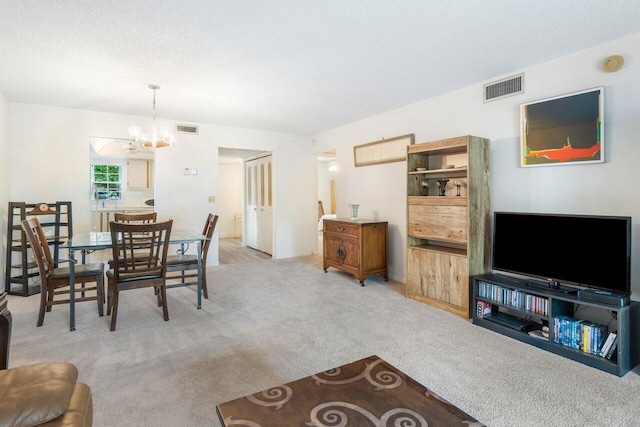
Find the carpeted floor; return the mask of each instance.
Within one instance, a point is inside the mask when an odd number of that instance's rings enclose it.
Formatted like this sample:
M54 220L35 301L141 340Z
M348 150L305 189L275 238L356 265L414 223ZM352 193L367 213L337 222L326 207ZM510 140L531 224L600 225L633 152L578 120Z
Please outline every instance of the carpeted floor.
M210 300L203 300L203 310L197 311L195 289L188 288L168 289L169 321L164 322L151 289L122 292L117 332L109 332L109 317L99 318L93 301L77 304L77 331L68 332L68 306L56 306L45 318L44 327L36 328L38 297L9 297L9 308L13 315L10 367L53 361L67 361L78 365L80 380L90 384L94 396L94 426L219 426L214 405L375 354L489 426L640 426L640 367L619 378L535 348L472 325L469 321L404 297L403 285L378 279L367 279L367 287L360 287L355 278L331 268L325 275L318 256L211 267L207 270Z

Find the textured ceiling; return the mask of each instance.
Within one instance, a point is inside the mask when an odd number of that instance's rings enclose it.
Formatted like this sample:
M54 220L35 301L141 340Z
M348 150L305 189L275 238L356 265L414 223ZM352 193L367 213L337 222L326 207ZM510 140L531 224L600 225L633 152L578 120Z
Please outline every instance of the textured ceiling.
M310 135L517 70L640 31L640 0L529 1L467 0L322 0L188 0L123 1L1 0L0 5L0 92L11 101L138 115L150 115L152 92L146 87L150 82L163 86L157 96L158 116L196 123L207 123Z

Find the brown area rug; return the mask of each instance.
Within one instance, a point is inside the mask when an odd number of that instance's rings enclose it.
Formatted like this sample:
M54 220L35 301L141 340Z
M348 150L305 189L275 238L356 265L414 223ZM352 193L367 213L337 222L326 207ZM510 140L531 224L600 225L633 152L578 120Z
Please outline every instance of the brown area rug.
M254 427L265 426L394 426L398 425L417 426L453 426L457 425L478 426L484 425L378 357L370 356L363 359L314 375L218 405L217 410L222 424L226 426L238 425Z

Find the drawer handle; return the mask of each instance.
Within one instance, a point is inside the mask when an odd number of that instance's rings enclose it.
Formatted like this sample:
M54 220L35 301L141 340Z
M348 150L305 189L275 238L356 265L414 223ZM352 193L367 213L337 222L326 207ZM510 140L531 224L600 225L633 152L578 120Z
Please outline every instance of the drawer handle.
M339 232L344 232L345 229L341 227L338 227L337 230Z

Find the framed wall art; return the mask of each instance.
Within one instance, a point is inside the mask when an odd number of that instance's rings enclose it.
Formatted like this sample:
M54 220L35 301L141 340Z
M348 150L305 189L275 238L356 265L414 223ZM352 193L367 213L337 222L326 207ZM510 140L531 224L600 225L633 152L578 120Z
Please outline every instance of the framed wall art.
M354 146L354 163L355 167L366 166L372 165L406 160L407 150L408 145L414 144L414 134L409 134L402 136L386 139L356 146Z
M524 104L520 105L521 127L521 167L536 166L569 165L604 162L604 87L599 87Z

